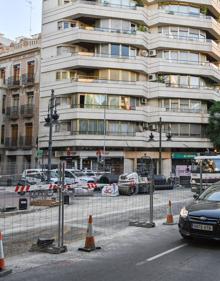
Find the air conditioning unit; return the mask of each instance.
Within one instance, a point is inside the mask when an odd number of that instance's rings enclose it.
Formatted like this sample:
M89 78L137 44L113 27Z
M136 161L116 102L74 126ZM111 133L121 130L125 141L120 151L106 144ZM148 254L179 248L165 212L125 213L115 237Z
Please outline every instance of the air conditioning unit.
M157 55L157 51L155 50L149 50L149 56L151 57L155 57Z
M145 98L141 98L140 101L141 104L145 105L147 103L147 99Z
M157 81L157 75L155 74L149 74L148 80L151 81Z
M140 55L141 53L141 56L147 57L148 55L148 51L144 50L141 50Z

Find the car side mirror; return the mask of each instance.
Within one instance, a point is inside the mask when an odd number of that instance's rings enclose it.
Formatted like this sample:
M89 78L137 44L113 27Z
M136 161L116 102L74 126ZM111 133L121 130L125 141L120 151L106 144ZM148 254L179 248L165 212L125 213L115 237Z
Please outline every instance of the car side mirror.
M198 194L194 194L193 197L196 201L199 197L199 195Z

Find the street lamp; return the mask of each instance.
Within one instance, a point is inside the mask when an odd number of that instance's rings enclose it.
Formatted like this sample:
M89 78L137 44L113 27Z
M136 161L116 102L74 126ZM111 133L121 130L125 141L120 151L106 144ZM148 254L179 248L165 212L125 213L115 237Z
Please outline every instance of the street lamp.
M57 114L56 105L56 98L54 94L54 90L52 88L51 93L51 97L49 101L48 108L48 113L46 118L45 119L45 126L49 126L49 132L48 151L48 169L47 180L49 184L51 177L51 167L52 149L52 129L54 124L57 124L58 118L59 120L59 115Z
M162 119L160 116L158 125L159 141L159 173L161 176L162 168ZM167 137L167 141L171 141L172 136L170 131L169 131L166 136ZM152 132L151 133L149 136L149 141L154 141L154 136Z

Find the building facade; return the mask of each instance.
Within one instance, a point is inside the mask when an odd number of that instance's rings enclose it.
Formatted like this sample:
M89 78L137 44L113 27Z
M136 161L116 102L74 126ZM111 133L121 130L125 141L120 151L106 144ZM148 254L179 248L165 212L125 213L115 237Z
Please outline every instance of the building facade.
M36 166L36 153L38 136L39 110L39 85L40 63L40 35L36 35L31 38L19 38L17 41L13 42L6 48L0 52L0 108L1 112L0 117L1 139L0 143L1 171L2 174L19 174L26 168L30 168Z
M138 167L141 157L148 156L153 158L158 170L159 158L162 159L162 173L168 175L177 165L187 165L187 159L198 153L213 148L206 134L206 128L208 121L208 110L212 103L220 99L218 86L220 79L219 65L220 51L218 40L220 35L220 25L218 21L220 13L220 1L166 1L100 0L101 1L43 0L43 7L41 84L40 89L40 121L39 146L46 151L48 146L48 128L44 126L44 119L48 112L48 105L51 90L54 89L57 100L57 109L60 116L59 123L53 127L53 164L59 164L60 157L71 156L66 160L71 167L96 169L103 160L106 168L118 173L133 171ZM171 132L172 138L167 140L167 135Z

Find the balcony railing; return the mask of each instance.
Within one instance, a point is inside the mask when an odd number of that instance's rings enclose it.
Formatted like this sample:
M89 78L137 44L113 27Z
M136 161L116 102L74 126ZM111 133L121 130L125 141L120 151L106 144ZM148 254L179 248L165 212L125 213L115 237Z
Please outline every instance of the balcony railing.
M27 118L32 118L34 115L34 105L32 104L28 104L24 105L21 105L21 110L20 112L22 117Z
M168 112L172 112L187 113L203 114L208 114L207 110L202 109L200 108L201 109L197 108L199 109L187 108L177 108L165 107L161 107L161 109L166 111Z
M31 136L20 136L19 140L19 144L21 148L27 149L31 149L33 146L33 142L34 144L33 139L33 137Z
M5 138L5 147L9 149L17 149L18 147L18 138Z
M29 75L31 74L23 74L22 77L22 85L32 86L35 82L35 78L33 74Z
M115 4L110 2L106 0L101 2L100 0L100 2L96 1L91 1L77 0L73 0L70 2L72 2L71 4L79 3L88 5L99 6L104 6L120 8L129 9L133 9L133 10L137 9L136 6L138 6L138 4L134 5L127 5ZM139 5L141 6L142 6L144 5Z
M95 131L91 131L85 130L87 131L71 131L71 134L74 135L99 135L103 136L104 134L104 130L103 132ZM122 132L116 131L114 132L110 131L106 131L106 134L104 135L109 136L136 136L136 132Z
M7 107L6 112L6 116L10 119L14 120L19 118L19 106L14 106L10 107Z
M187 36L182 35L178 34L176 35L172 34L158 33L159 34L163 37L166 38L177 40L195 41L198 42L207 43L205 42L210 43L212 43L217 46L218 46L218 43L215 41L211 39L199 37L194 37L189 35Z
M7 81L7 86L10 88L16 88L21 86L20 79L18 79L14 77L9 77Z
M79 108L92 109L105 110L103 109L110 110L136 110L136 107L128 104L122 105L121 106L117 105L113 106L115 105L106 105L90 104L74 104L70 107L75 108Z

